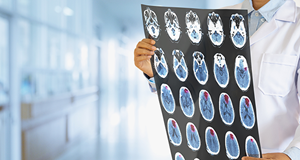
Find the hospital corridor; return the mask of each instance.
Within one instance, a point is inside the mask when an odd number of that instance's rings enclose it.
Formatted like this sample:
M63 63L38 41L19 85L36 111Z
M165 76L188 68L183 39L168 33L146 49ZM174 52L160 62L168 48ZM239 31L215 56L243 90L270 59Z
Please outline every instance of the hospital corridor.
M142 160L172 160L166 129L157 94L151 92L147 79L143 73L134 65L134 52L137 42L144 38L144 34L141 4L161 6L198 8L207 9L218 8L239 3L244 0L232 0L228 1L216 0L121 0L106 1L102 0L0 0L0 160ZM300 0L295 1L300 4Z

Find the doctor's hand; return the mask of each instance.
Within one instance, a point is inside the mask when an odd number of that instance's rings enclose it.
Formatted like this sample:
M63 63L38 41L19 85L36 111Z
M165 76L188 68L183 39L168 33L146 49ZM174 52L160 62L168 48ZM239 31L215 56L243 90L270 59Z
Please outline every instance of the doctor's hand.
M153 73L151 65L150 59L156 49L155 45L154 47L155 41L151 39L144 39L138 43L134 51L134 58L135 66L138 68L150 77L153 77Z
M244 157L242 157L242 160L291 160L286 154L282 153L266 153L268 154L264 154L263 153L262 158Z

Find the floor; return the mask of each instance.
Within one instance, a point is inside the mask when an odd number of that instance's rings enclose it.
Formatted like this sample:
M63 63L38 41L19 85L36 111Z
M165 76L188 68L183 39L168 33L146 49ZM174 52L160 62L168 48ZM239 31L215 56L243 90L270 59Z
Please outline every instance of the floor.
M167 137L163 122L163 120L156 94L151 93L147 95L147 99L140 98L140 102L137 102L133 99L127 101L136 103L129 103L125 106L113 107L103 107L101 111L101 127L100 135L96 138L84 142L72 148L56 159L54 160L133 160L172 160ZM101 104L105 106L119 106L110 101L109 104ZM103 97L105 99L110 97ZM145 105L138 105L143 104Z

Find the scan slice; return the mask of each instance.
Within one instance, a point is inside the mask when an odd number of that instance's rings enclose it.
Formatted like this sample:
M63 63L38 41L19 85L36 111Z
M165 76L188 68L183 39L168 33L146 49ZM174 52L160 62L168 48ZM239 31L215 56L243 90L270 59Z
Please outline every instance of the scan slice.
M195 151L199 150L201 143L197 128L195 126L193 123L189 122L188 124L187 122L186 130L186 134L188 145L188 147L192 149L194 151Z
M225 58L221 53L216 53L214 56L214 76L216 80L216 81L219 85L219 86L223 88L227 87L227 86L229 82L229 74L228 69Z
M219 47L221 46L223 42L225 37L223 29L223 24L221 18L218 13L213 12L211 13L209 13L207 18L208 34L209 37L211 41L214 46Z
M206 148L208 153L212 155L217 155L219 153L220 149L220 145L218 137L216 131L211 127L207 127L205 132Z
M181 108L185 116L189 117L190 119L194 114L194 110L195 110L194 106L194 102L193 101L192 96L188 88L184 87L181 87L180 90L180 94L179 92L180 97L179 97L180 99L179 100Z
M178 146L180 145L182 141L182 137L181 134L180 129L177 123L173 118L169 118L168 121L168 133L170 140L170 141L174 146Z
M197 14L191 10L190 11L186 13L185 20L187 30L187 34L193 45L194 44L199 44L201 40L203 34L201 28L201 26L199 18Z
M228 131L225 136L225 142L226 154L229 159L236 159L238 158L240 154L240 150L237 138L236 137L233 132L229 131Z
M176 49L172 51L173 59L173 67L175 74L179 80L183 82L187 79L188 75L188 69L185 61L183 52L180 50L176 50Z
M235 63L235 79L238 86L242 91L247 91L250 85L250 70L249 70L247 62L244 56L240 55L239 54L236 58Z
M175 110L175 101L173 95L173 94L170 87L166 84L162 84L161 87L161 91L160 98L161 96L161 101L165 110L170 114L173 114Z
M199 105L201 114L203 118L204 119L209 122L211 122L213 120L214 116L214 107L211 96L210 96L209 92L205 90L201 90L199 94Z
M235 115L234 110L231 99L227 93L221 93L219 97L219 109L221 118L223 122L227 125L232 125L232 124L234 121Z
M181 32L179 23L177 15L176 16L175 12L171 11L171 9L167 9L169 10L165 12L164 17L165 22L166 26L166 30L172 42L178 42L181 35Z
M260 158L260 153L258 145L256 141L252 136L248 136L246 139L245 145L246 155L250 157Z
M255 116L253 106L251 100L246 96L242 96L240 100L240 109L239 107L240 113L240 117L242 125L247 129L252 129L255 123Z
M204 56L201 52L197 51L196 50L193 54L193 69L194 75L197 80L201 85L205 85L208 80L208 71L207 66L205 61Z
M154 53L155 53L154 56L154 63L155 69L158 74L161 78L165 78L167 76L168 72L168 67L164 54L163 50L161 48L157 48Z
M151 36L152 38L157 39L159 37L160 33L160 28L157 18L156 13L153 11L148 7L144 12L145 24L146 27L148 32Z
M246 35L245 22L244 18L241 14L235 13L237 14L232 14L230 20L230 36L233 43L236 48L241 49L243 48L246 42Z
M185 160L185 159L181 153L177 152L175 155L175 160Z

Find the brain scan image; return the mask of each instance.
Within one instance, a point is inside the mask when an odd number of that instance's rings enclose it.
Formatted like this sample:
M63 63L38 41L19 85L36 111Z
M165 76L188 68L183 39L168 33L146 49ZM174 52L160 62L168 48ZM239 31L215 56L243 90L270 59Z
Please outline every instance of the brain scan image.
M260 153L258 145L256 141L252 136L248 136L246 139L245 145L246 155L250 157L260 158Z
M203 118L207 121L211 122L213 120L214 116L214 105L213 105L211 97L207 90L201 90L199 94L199 105L201 114Z
M203 33L202 33L200 21L198 15L194 12L190 10L190 11L186 13L185 20L185 21L187 28L187 32L188 36L193 44L199 44L201 40L202 36Z
M193 54L193 69L194 75L197 80L201 85L205 85L208 79L208 71L207 66L205 61L204 56L201 52L197 51L196 50Z
M239 54L236 58L235 63L235 77L236 83L237 83L239 88L243 91L249 90L248 89L250 85L250 73L247 62L244 56L240 55Z
M190 91L185 87L181 87L180 90L179 96L180 94L179 100L181 108L185 116L189 117L190 119L194 114L194 104Z
M221 18L218 13L213 12L211 13L209 13L207 18L208 34L209 37L214 46L220 47L224 40L225 34L224 36L223 25Z
M230 20L230 36L233 43L235 47L240 49L243 48L246 42L246 36L245 21L243 16L239 14L235 13L237 14L232 14Z
M185 160L185 159L181 153L177 152L175 155L175 160Z
M229 74L227 66L225 59L225 57L220 53L216 53L214 56L214 76L216 80L216 81L220 87L224 88L227 87L227 86L229 82Z
M183 82L187 79L188 75L188 69L185 61L183 52L180 50L174 50L172 51L173 59L173 67L175 74L179 80Z
M197 158L193 159L196 160L200 160Z
M199 150L201 144L199 135L197 129L193 123L189 122L190 123L187 123L186 129L186 133L188 145L189 149L190 148L194 151Z
M175 101L170 87L166 84L162 84L161 87L161 91L160 98L161 96L161 101L165 110L170 114L174 113L175 109Z
M181 134L180 129L177 123L173 118L169 118L168 123L168 133L170 140L170 141L174 146L178 146L180 145L182 141L182 137Z
M225 136L225 142L226 154L229 159L237 159L239 157L240 151L238 141L235 135L230 131L228 131Z
M219 140L217 134L213 128L211 127L207 127L205 132L206 148L208 153L212 155L217 155L219 153L220 149L220 145Z
M167 9L169 10L165 12L164 17L165 22L166 26L166 30L172 42L178 42L180 37L181 33L180 27L177 15L172 11L170 10L172 9Z
M157 17L155 12L153 11L148 7L144 12L145 24L146 27L148 32L151 36L152 38L157 39L159 37L160 31L160 27L158 23Z
M228 94L224 93L221 93L219 99L219 109L221 118L223 122L227 125L231 125L234 121L235 115L231 99Z
M161 78L165 78L167 76L168 72L168 67L164 54L163 50L161 48L157 48L154 53L155 53L154 56L154 63L155 69L158 74Z
M240 109L239 107L240 112L240 116L241 122L246 129L252 129L255 123L255 116L253 108L252 103L248 97L246 96L242 96L240 100Z

